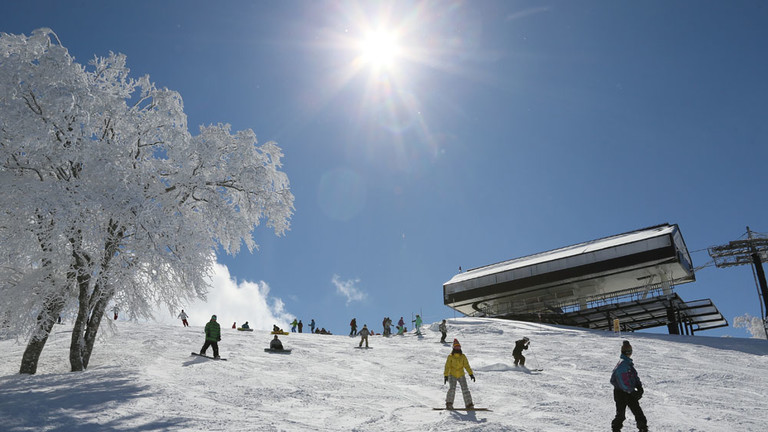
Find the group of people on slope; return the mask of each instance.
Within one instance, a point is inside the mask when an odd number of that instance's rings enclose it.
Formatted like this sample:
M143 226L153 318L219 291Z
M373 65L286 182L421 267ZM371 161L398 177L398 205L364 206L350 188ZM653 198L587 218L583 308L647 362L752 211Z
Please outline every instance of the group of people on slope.
M389 317L384 317L382 324L383 331L382 332L383 336L387 337L392 335L391 329L392 323L392 319ZM407 330L404 319L401 315L396 327L397 332L396 335L403 335ZM421 335L420 329L422 328L423 321L418 313L413 321L417 335ZM357 336L358 334L356 317L350 321L350 336ZM369 334L375 334L373 332L369 330ZM363 326L367 328L367 323Z
M631 358L633 351L630 341L623 341L620 358L611 375L610 382L614 388L613 395L617 413L611 423L612 431L616 432L622 429L627 406L634 415L639 432L648 432L647 420L639 404L644 392L642 384ZM457 382L460 386L466 409L473 410L474 406L465 375L465 370L472 381L477 381L466 356L462 351L459 340L454 338L451 351L446 360L444 370L444 384L449 384L445 402L447 409L453 409ZM205 327L205 342L200 351L200 355L205 355L209 346L213 348L214 358L219 358L218 343L221 339L221 334L216 315L213 315ZM529 348L531 342L527 336L515 342L513 353L515 366L525 366L525 356L521 353ZM365 324L359 333L361 340L358 347L362 347L363 342L368 348L368 337L370 332ZM283 345L276 334L270 344L270 348L274 350L283 350ZM444 342L447 332L446 322L444 319L439 326L442 335L441 342Z
M626 407L630 409L635 418L637 427L639 432L648 432L647 420L639 404L644 392L642 384L631 358L633 351L630 342L625 340L622 344L620 358L611 375L610 382L614 386L613 395L617 413L611 423L612 432L621 432L626 415ZM472 410L474 406L465 375L465 370L474 383L475 378L466 355L462 354L460 342L454 338L452 351L446 360L444 371L444 383L450 384L446 396L446 409L453 409L457 382L461 387L466 410ZM524 366L526 360L521 351L528 349L530 342L528 337L516 341L513 353L516 365Z

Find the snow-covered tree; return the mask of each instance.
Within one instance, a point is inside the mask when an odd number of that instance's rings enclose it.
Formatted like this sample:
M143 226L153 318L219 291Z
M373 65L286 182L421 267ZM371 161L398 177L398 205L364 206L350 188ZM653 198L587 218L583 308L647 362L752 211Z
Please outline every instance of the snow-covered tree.
M767 332L768 323L764 322L760 317L754 317L747 313L746 315L734 317L733 326L736 328L745 328L750 334L752 338L768 339Z
M148 77L130 78L125 56L113 53L92 59L87 66L76 63L50 29L38 29L31 36L0 34L0 197L0 238L5 250L0 262L0 275L4 281L0 293L5 301L3 315L10 316L16 329L32 328L19 372L33 373L55 319L70 305L78 305L69 356L73 371L86 369L102 317L110 303L115 301L133 317L147 317L158 302L172 309L207 292L206 279L214 263L217 249L235 255L244 243L250 252L256 247L251 231L263 222L280 236L288 229L294 201L286 174L280 171L282 152L273 141L259 146L252 130L232 133L228 124L201 127L198 136L188 132L181 96L172 90L156 88Z

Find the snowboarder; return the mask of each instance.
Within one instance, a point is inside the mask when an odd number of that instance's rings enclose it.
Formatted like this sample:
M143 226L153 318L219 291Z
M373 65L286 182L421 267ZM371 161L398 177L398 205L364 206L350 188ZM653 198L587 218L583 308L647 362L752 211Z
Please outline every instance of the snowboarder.
M114 315L114 320L117 320L118 318L119 308L116 306L112 308Z
M234 329L238 328L236 326L236 322L233 322L232 328Z
M297 320L295 318L291 324L290 322L291 328L291 332L296 332L296 328L298 324Z
M248 322L247 321L240 327L243 329L250 329Z
M351 330L350 332L350 336L356 336L357 334L357 327L356 318L353 318L350 323Z
M311 333L315 333L315 327L316 325L314 319L311 319L311 321L309 325L310 327Z
M370 333L367 327L367 324L365 324L359 333L360 337L361 335L361 340L358 347L362 347L363 342L364 340L365 344L366 348L368 348L368 336Z
M404 328L404 324L405 324L403 317L401 316L398 322L398 326L401 328Z
M472 410L474 406L464 372L466 370L473 382L475 378L466 356L462 353L461 346L458 340L454 338L452 352L448 355L445 366L444 373L444 384L449 382L449 388L446 397L446 409L452 410L453 408L457 380L461 387L466 410Z
M303 324L301 320L299 320L298 325L298 333L302 333L303 328Z
M217 316L213 314L210 320L205 327L205 333L206 337L205 342L203 346L200 351L200 355L205 355L207 350L210 345L213 349L214 358L218 359L219 357L218 343L221 339L220 325L217 322Z
M184 312L183 308L178 316L182 321L184 327L190 326L189 325L187 321L188 315Z
M274 335L273 339L270 343L270 349L280 351L284 349L282 344L278 337L278 335Z
M442 343L446 343L445 339L447 336L447 329L446 320L444 319L439 326L439 332L440 330L442 336L440 342Z
M528 338L524 336L524 338L515 342L515 348L513 349L514 365L516 366L520 365L521 366L525 366L525 356L523 356L522 351L528 349L530 342Z
M417 314L415 320L411 321L415 323L416 334L418 335L422 335L422 333L420 331L421 326L423 321L422 320L420 316L420 315Z
M616 415L611 423L612 431L616 432L621 430L625 419L626 408L629 407L635 418L639 432L648 432L647 420L639 404L639 402L644 392L641 382L635 369L631 358L632 352L632 347L628 340L622 343L620 360L613 370L610 381L614 388L614 399L616 406Z
M391 331L392 321L390 317L387 317L385 327L386 325L386 334L387 336L391 336Z
M382 331L383 336L388 336L388 332L387 327L388 318L386 317L385 316L382 322L383 332Z

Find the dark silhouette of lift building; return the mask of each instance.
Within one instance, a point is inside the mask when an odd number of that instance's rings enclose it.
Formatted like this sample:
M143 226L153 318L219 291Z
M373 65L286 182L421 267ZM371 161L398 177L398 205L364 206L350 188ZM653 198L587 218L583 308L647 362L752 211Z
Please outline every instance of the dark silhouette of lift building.
M695 281L694 268L678 225L663 224L468 270L456 275L443 285L444 304L466 315L492 317L577 326L595 329L612 329L617 318L623 331L631 331L667 325L670 334L693 334L698 331L727 326L727 322L709 298L684 302L674 290L675 286Z

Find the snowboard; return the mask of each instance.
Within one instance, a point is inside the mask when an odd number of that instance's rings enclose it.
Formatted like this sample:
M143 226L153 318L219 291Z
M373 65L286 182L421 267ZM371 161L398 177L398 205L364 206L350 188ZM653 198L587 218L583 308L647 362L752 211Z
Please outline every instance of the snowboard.
M463 408L454 408L450 409L443 407L439 407L441 408L433 408L433 410L438 410L459 411L491 411L490 409L486 408L475 408L471 409Z
M290 333L286 332L277 332L273 331L269 334L287 335L291 334Z
M247 328L243 328L239 327L236 329L239 331L246 331L251 332L255 330L253 329Z
M353 348L357 349L373 349L373 347L364 347L363 347L358 346Z
M289 354L291 353L291 349L276 350L269 348L265 348L264 351L267 352L281 354Z
M204 355L195 352L191 352L192 355L202 357L214 360L221 360L225 361L228 359L219 357L218 359L210 356Z

